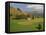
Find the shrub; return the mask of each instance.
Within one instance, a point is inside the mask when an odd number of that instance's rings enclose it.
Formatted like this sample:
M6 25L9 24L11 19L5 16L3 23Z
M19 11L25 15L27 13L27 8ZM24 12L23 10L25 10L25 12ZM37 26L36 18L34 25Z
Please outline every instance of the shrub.
M34 19L34 16L32 16L32 19Z
M40 30L41 30L41 24L38 24L38 25L37 29Z

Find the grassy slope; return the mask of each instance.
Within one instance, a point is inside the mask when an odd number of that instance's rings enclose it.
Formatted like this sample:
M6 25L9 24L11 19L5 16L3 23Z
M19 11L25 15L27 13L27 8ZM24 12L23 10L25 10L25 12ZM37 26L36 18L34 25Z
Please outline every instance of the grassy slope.
M25 19L20 20L16 20L10 19L10 32L22 31L28 31L39 30L35 27L38 27L39 22L42 26L42 27L41 31L43 29L43 25L42 21L43 23L43 18L37 18L35 19L33 21L33 19L29 21L30 20L23 20Z

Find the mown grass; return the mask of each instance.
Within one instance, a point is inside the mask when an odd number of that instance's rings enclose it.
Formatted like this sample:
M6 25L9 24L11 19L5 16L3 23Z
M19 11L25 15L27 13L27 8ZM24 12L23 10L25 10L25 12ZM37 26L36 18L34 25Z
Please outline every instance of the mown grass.
M21 31L32 31L39 30L35 27L38 27L38 24L41 24L41 30L43 30L43 18L34 18L36 19L27 20L23 19L19 20L14 19L16 20L10 19L10 32L14 32Z

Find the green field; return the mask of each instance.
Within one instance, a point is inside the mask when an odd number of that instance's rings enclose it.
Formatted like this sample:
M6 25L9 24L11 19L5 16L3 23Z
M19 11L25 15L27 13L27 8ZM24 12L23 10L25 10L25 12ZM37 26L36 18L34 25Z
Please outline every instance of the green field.
M10 32L14 32L21 31L33 31L38 30L37 28L39 23L40 25L41 23L41 30L43 30L43 18L37 18L29 20L22 19L18 20L10 18Z

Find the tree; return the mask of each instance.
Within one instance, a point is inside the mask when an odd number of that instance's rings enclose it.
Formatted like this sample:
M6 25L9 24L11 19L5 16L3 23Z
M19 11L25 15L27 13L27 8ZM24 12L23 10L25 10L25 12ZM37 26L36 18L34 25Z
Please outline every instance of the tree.
M19 8L16 9L21 12L21 9Z
M9 15L12 16L12 14Z
M34 19L34 16L32 16L32 19Z

